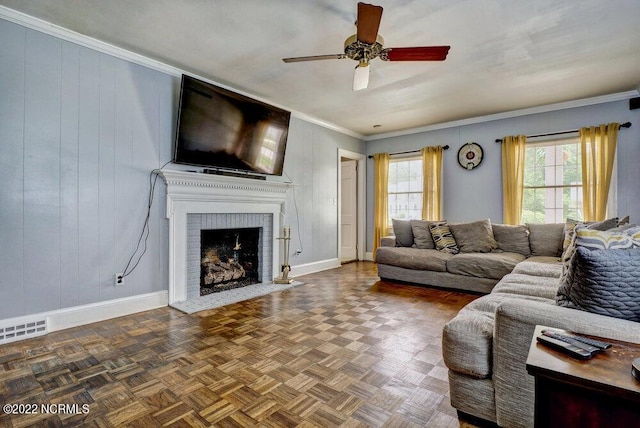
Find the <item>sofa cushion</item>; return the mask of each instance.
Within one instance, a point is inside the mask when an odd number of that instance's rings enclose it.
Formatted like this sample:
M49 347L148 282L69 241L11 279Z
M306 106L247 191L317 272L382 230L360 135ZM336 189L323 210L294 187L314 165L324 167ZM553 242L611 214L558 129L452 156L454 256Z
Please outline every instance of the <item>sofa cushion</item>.
M520 254L503 252L505 253L460 253L450 258L447 262L446 266L448 273L485 278L500 279L513 270L517 263L522 261L526 258Z
M457 245L461 253L473 253L480 252L485 253L497 248L496 240L495 240L490 220L486 219L472 222L456 223L449 223L449 227Z
M404 220L392 219L392 223L397 245L404 247L410 247L414 245L414 238L410 221Z
M558 291L559 283L557 276L539 276L517 273L512 273L505 276L492 290L492 294L504 294L516 296L538 297L548 300L548 304L555 304L556 295Z
M410 223L415 247L423 249L435 249L435 245L430 231L429 225L434 222L422 220L411 220Z
M535 276L558 278L562 275L562 265L556 257L535 256L529 258L524 261L517 264L512 273L517 273Z
M531 253L529 242L529 231L527 227L523 225L492 224L492 228L494 237L497 245L497 249L502 251L518 253L528 257Z
M640 322L640 248L608 249L590 249L578 245L571 261L570 274L566 275L557 293L559 305L585 311L633 321Z
M459 249L456 242L454 237L450 230L449 225L445 222L437 222L429 224L429 228L435 245L435 249L442 252L453 254L459 253Z
M375 257L376 263L391 265L404 268L418 270L427 270L439 272L446 272L446 263L453 255L434 250L402 247L378 247Z
M561 258L560 257L550 256L531 256L526 260L528 261L537 263L556 264L560 264L561 260Z
M564 234L564 223L539 224L527 223L526 225L529 230L529 241L532 256L545 256L560 257L562 253Z

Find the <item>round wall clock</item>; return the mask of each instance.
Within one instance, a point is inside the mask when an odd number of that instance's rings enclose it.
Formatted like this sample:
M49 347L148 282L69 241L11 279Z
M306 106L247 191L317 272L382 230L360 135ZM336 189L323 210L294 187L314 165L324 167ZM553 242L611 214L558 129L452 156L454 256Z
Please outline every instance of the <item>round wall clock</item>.
M480 165L482 161L483 157L483 151L482 147L478 144L474 142L471 142L464 145L459 149L458 154L458 162L464 169L471 170Z

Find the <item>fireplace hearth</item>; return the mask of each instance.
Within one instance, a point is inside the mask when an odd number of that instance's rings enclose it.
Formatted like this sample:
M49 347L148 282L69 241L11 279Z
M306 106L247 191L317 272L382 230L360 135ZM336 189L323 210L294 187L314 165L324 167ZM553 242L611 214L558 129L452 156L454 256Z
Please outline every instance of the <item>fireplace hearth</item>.
M200 296L241 287L261 282L260 277L260 261L261 255L260 234L261 228L224 229L201 230Z

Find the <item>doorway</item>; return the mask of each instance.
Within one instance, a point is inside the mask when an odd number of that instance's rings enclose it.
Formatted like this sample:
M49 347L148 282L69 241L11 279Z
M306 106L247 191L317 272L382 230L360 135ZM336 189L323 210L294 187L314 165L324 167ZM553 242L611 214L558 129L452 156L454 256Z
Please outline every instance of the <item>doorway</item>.
M338 253L341 264L364 259L364 188L366 157L360 154L339 149L339 162L338 173L339 177L338 194L339 205L338 210L339 223L338 228Z

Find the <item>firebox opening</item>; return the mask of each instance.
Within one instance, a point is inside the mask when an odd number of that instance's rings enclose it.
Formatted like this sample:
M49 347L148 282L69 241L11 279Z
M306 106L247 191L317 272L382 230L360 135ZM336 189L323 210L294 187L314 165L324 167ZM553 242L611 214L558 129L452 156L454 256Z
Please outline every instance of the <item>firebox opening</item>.
M260 240L261 228L240 228L236 229L223 229L201 230L201 251L200 296L262 282L260 276Z

